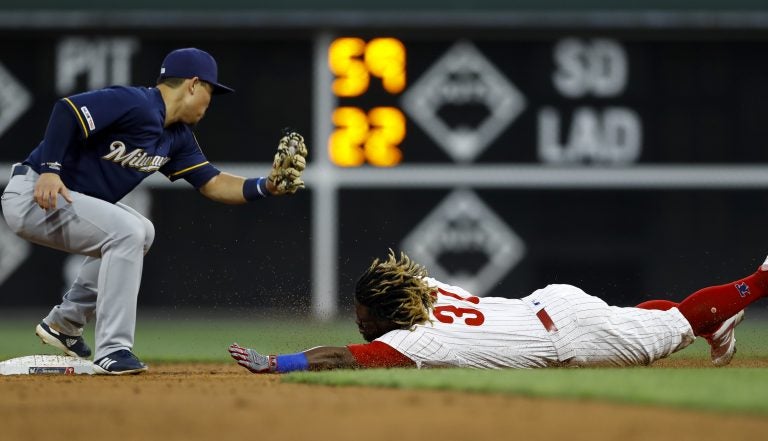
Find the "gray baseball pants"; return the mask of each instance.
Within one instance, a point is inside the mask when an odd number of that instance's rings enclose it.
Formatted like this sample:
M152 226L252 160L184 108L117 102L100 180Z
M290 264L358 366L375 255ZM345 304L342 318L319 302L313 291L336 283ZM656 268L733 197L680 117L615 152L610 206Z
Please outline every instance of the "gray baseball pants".
M65 334L76 336L82 335L84 325L96 316L94 360L121 349L131 350L134 343L136 308L144 258L154 239L154 227L150 220L126 205L119 203L113 204L81 193L70 191L73 202L68 204L59 194L56 209L47 211L40 208L34 200L34 187L39 175L30 169L25 175L12 176L2 196L3 215L11 230L21 237L34 243L70 253L86 256L71 288L64 294L62 303L54 307L44 321Z

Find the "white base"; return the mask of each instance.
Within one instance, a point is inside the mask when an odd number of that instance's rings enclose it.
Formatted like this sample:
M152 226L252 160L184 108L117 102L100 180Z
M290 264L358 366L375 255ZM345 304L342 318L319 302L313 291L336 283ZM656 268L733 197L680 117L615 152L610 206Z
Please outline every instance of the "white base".
M28 375L51 374L61 375L94 374L93 363L89 360L69 356L57 355L32 355L12 359L0 362L0 375Z

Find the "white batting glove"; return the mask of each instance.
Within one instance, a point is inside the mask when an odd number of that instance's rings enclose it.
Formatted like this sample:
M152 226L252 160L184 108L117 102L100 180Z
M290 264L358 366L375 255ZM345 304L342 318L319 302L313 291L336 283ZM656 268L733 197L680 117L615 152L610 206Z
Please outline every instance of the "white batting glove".
M275 371L275 366L274 357L259 354L255 350L239 346L237 343L233 343L228 349L231 356L236 360L238 364L244 367L253 373L271 373Z

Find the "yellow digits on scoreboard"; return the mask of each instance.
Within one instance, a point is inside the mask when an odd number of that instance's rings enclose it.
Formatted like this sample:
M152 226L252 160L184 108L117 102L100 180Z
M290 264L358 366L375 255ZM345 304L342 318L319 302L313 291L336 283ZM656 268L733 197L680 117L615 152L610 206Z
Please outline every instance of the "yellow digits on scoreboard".
M349 167L360 166L366 161L375 166L395 166L402 160L402 153L398 146L405 136L405 117L399 109L392 107L375 107L366 115L361 108L353 107L338 107L332 115L333 122L337 129L332 133L329 143L329 152L332 162L340 166Z
M392 107L378 107L370 110L368 114L368 119L371 126L370 135L367 140L364 147L365 155L369 163L376 166L393 166L401 162L402 157L402 153L398 146L403 140L405 136L405 117L399 109Z
M363 152L359 146L365 142L368 135L369 127L368 121L365 114L361 109L354 107L339 107L333 113L332 118L334 125L338 128L332 133L329 143L329 152L331 161L337 165L345 167L351 167L358 166L364 163L365 159Z
M364 62L359 58L365 54L366 43L362 39L356 38L340 38L333 41L329 48L329 68L337 78L334 81L332 87L334 94L341 97L349 97L358 96L365 92L368 88L369 82L369 73Z
M351 97L360 96L368 90L371 75L381 78L385 90L390 93L395 94L402 92L406 84L406 62L405 47L399 40L392 38L376 38L367 43L360 38L345 37L334 40L330 45L328 60L330 69L336 77L333 83L332 88L335 95L341 97Z
M399 164L403 158L399 145L404 139L406 131L406 120L402 112L394 107L374 107L367 114L360 107L342 106L333 110L332 121L336 127L329 140L329 156L334 164L345 167L357 167L367 162L372 165L385 167ZM328 57L329 67L335 78L332 85L333 93L338 97L346 98L359 97L367 92L373 76L381 79L384 90L390 94L400 94L406 87L406 48L400 40L393 38L375 38L366 43L362 38L342 37L333 41L329 47Z
M365 63L370 73L382 79L384 89L388 92L394 94L400 93L404 90L406 83L406 73L405 66L406 62L404 45L398 40L393 38L377 38L370 41L366 47L365 52Z

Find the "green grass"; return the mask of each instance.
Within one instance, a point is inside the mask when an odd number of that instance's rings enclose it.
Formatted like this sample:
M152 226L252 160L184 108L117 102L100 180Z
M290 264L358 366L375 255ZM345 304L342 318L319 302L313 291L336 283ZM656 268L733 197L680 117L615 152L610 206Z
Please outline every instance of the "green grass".
M282 377L283 381L341 386L352 385L414 389L432 389L511 394L523 396L563 398L578 400L606 400L611 402L669 406L695 409L768 415L768 370L755 368L698 369L668 368L632 368L628 369L563 369L486 371L457 369L419 370L399 369L296 373ZM140 314L137 327L135 351L142 359L151 363L166 362L199 362L232 363L226 350L229 343L236 342L268 354L296 352L319 345L342 345L362 342L352 320L330 322L290 319L244 319L228 320L224 314L211 319L177 310L160 315ZM32 354L58 353L55 349L42 345L34 334L34 326L41 317L36 314L0 315L0 360ZM768 320L746 320L738 329L738 359L768 358ZM694 345L672 356L681 359L708 359L708 345L700 338ZM86 328L86 340L93 346L93 326Z
M188 361L219 362L230 361L226 348L230 343L235 342L269 353L296 352L319 345L344 345L350 343L363 343L352 320L325 322L291 319L279 320L275 319L233 320L198 317L188 319L189 313L171 313L144 318L140 315L137 325L135 352L144 360L152 362L183 362ZM0 316L0 360L32 354L58 353L55 349L42 345L34 333L34 327L40 318L36 315L25 314L21 316ZM746 320L738 329L738 358L768 357L768 321ZM700 338L694 345L674 355L673 358L702 358L708 356L708 345ZM93 327L89 326L85 333L86 341L93 347Z
M183 319L183 312L179 317L139 319L137 323L134 352L145 362L232 362L226 348L233 342L258 349L265 353L277 353L296 352L319 345L340 345L363 342L352 321L321 322L309 320L301 322L297 320L229 320L220 318L210 319L203 318ZM34 333L34 328L40 317L3 317L0 321L0 360L35 354L59 354L57 350L41 343ZM87 343L93 348L93 326L88 326L84 334Z
M622 369L562 369L498 370L443 369L424 371L406 369L321 372L300 372L286 375L282 381L309 384L340 386L367 386L410 389L427 389L509 394L520 396L562 398L577 400L597 400L631 404L658 405L712 411L768 415L768 371L759 368L711 369L628 368Z

